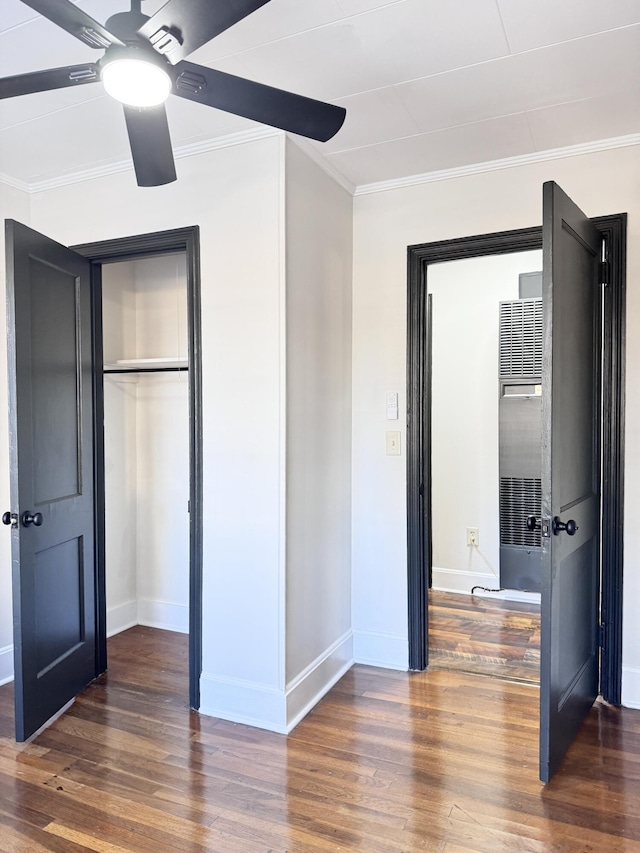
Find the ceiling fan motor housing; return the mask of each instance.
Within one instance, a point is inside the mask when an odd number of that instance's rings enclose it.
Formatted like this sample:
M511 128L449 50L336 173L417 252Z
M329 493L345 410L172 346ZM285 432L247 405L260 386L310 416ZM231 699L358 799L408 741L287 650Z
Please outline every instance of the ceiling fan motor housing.
M149 20L149 16L137 11L130 11L115 14L108 19L105 25L107 29L121 40L127 44L132 43L142 43L143 41L138 34L138 30Z

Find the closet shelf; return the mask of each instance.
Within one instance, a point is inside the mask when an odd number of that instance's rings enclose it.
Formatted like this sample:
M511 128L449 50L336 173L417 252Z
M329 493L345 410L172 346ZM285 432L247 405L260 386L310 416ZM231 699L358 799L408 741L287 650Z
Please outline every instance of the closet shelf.
M115 363L104 363L104 373L132 373L188 371L188 360L184 358L172 357L165 357L163 358L152 358L130 359L117 360Z

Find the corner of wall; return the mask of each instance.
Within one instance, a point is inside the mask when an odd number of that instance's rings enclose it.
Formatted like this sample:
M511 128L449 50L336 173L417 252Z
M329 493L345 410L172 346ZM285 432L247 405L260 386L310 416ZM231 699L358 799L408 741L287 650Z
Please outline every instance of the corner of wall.
M298 675L287 684L286 695L287 732L292 731L295 727L354 664L353 645L353 635L351 629L337 640Z
M356 663L383 668L404 671L408 670L408 636L376 631L371 631L354 629L353 633L354 643L354 659Z
M203 673L200 680L200 697L201 701L199 712L204 715L259 728L282 734L287 734L286 713L286 697L284 691L260 683Z

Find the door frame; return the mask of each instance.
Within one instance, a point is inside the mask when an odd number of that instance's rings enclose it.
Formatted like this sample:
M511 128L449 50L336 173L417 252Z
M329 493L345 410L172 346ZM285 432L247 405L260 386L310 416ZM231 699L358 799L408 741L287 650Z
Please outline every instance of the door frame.
M432 542L431 517L431 409L428 391L430 379L427 279L428 265L448 261L542 249L542 227L534 227L408 246L407 339L407 522L409 669L424 670L428 664L428 597ZM590 219L604 236L605 256L601 265L602 281L606 282L603 301L602 404L602 467L601 622L604 627L600 666L600 693L606 701L618 705L621 701L622 657L622 615L624 511L624 455L626 272L626 213Z
M202 463L202 400L200 239L198 225L72 246L72 250L91 261L92 279L95 475L96 615L96 674L104 672L107 666L106 617L104 420L102 298L102 264L120 262L183 251L186 255L189 376L189 462L190 473L189 498L189 704L196 711L200 704L200 679L202 668L202 576L203 554Z

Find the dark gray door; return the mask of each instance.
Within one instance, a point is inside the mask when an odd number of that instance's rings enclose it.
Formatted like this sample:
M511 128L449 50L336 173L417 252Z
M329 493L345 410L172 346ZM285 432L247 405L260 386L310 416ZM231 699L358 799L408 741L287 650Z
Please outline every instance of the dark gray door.
M10 417L10 438L15 687L16 740L23 741L44 724L95 677L94 486L91 292L89 262L62 246L10 219L6 224Z
M598 692L599 555L599 367L600 353L598 281L601 237L596 228L554 182L543 185L543 271L544 333L542 434L542 527L540 779L547 782L557 769Z

